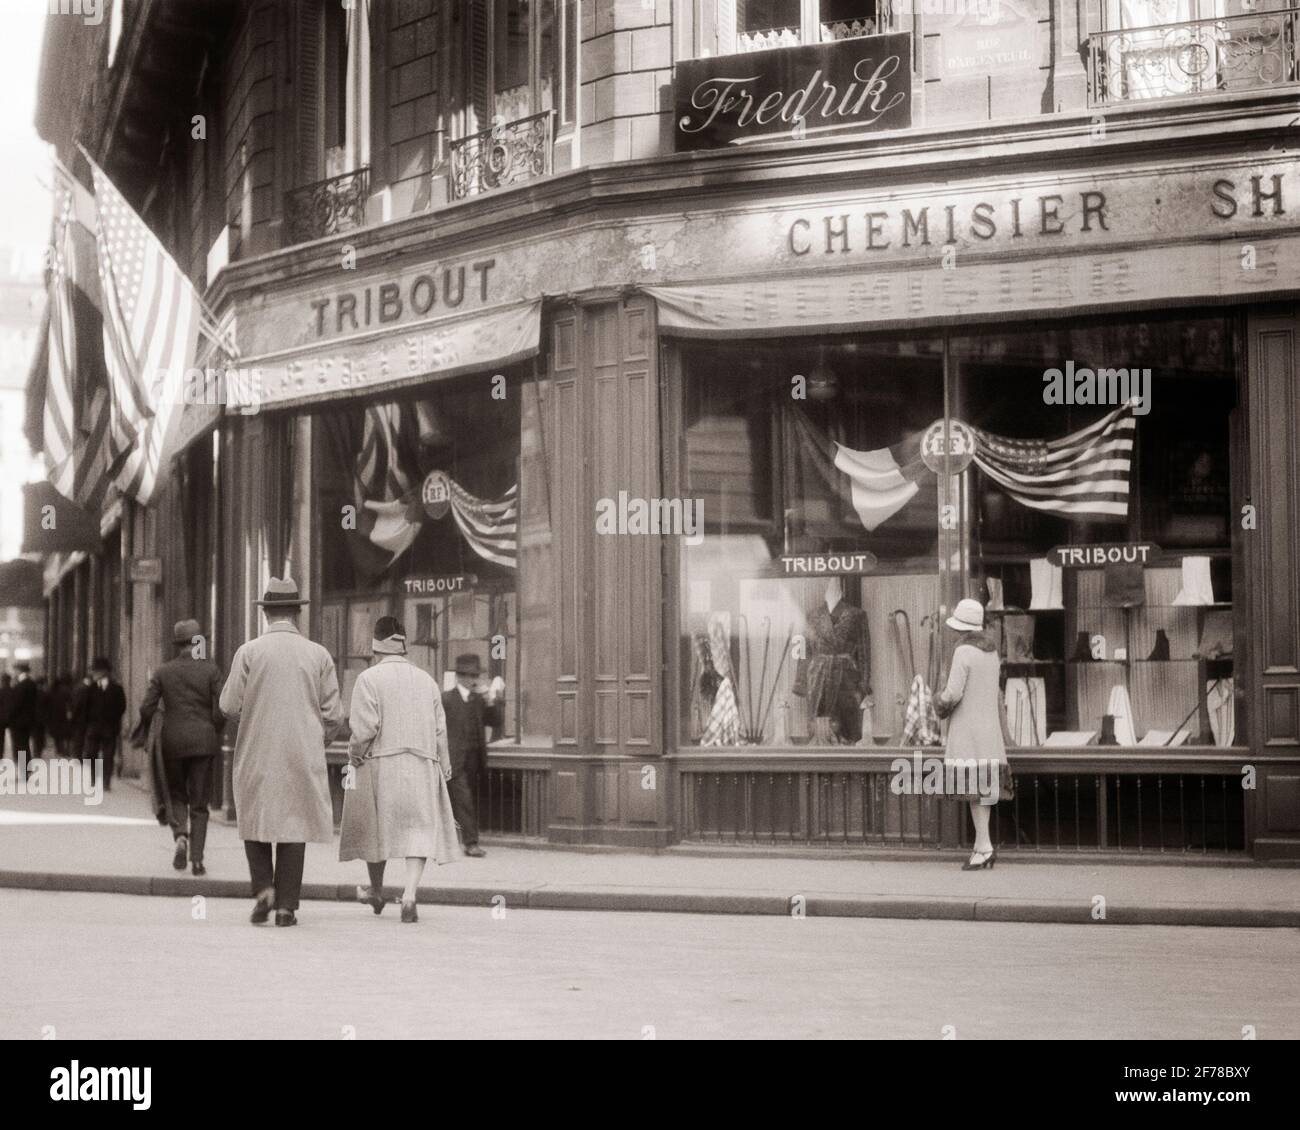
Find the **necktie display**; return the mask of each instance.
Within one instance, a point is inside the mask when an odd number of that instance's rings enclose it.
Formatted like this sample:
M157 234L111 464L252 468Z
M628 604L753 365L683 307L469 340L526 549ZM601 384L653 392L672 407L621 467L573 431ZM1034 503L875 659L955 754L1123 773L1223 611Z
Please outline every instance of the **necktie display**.
M1112 722L1115 744L1130 746L1137 744L1132 708L1128 691L1124 685L1120 684L1112 688L1108 705L1107 716Z
M1031 592L1030 608L1034 610L1057 609L1063 608L1062 568L1044 559L1030 560Z
M1171 658L1170 643L1167 633L1164 629L1158 629L1156 633L1156 641L1148 657L1149 661L1166 661Z
M1232 746L1235 736L1234 681L1230 676L1208 682L1206 702L1214 744L1220 747Z
M1015 677L1007 679L1004 695L1007 710L1008 724L1012 740L1018 746L1041 745L1047 740L1047 725L1045 681L1040 677L1022 678Z
M1206 605L1215 603L1211 580L1210 565L1210 558L1206 556L1190 556L1182 559L1182 587L1172 602L1177 606L1192 605Z

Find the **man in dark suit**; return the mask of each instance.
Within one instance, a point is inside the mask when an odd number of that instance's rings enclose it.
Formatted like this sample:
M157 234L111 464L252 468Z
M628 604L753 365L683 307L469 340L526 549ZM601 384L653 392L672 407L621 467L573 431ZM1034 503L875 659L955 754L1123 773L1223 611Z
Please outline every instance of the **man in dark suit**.
M503 714L496 685L488 689L486 698L478 689L482 674L481 663L478 655L464 654L456 659L456 687L444 693L442 699L447 720L448 740L453 775L449 787L454 817L459 826L466 854L472 857L483 857L485 853L478 845L477 794L478 775L486 768L487 745L485 727L499 728L502 724Z
M220 735L225 719L218 705L223 682L219 667L207 657L205 643L198 621L189 618L175 623L173 634L175 657L153 672L140 712L141 728L145 730L162 704L161 749L169 821L174 837L173 868L183 870L189 860L194 876L205 875L204 851L209 814L208 806L213 776L220 751Z
M104 772L103 785L105 791L110 791L113 768L118 746L122 718L126 711L126 698L122 686L112 679L112 665L106 657L96 657L90 665L91 683L86 689L81 705L82 717L79 721L84 728L82 756L92 762L92 783L96 777L95 762L102 758Z
M37 754L32 748L32 731L37 725L39 691L30 674L30 665L26 661L15 664L16 678L12 686L7 722L15 761L25 754L27 766Z

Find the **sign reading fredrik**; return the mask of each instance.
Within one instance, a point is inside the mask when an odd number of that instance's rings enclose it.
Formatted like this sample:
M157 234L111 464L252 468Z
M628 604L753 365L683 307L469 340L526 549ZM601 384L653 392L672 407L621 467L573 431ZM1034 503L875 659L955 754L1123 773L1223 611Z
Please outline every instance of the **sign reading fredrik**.
M840 127L853 126L879 131L908 128L911 124L910 34L885 34L813 45L678 62L674 82L677 150L710 149L749 139L780 136L811 138Z

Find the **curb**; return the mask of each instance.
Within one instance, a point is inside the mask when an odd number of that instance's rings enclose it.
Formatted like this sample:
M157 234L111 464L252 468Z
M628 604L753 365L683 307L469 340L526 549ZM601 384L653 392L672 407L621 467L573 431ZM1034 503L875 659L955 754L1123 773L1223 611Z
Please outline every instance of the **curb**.
M825 895L791 896L775 892L702 891L666 888L556 887L542 885L529 887L489 886L422 886L417 901L427 905L494 907L501 898L508 907L530 909L954 921L1076 925L1094 925L1091 903L1059 900L882 895ZM251 898L246 881L175 876L148 877L0 870L0 889L174 897L202 896L246 900ZM1127 906L1111 903L1102 924L1254 928L1300 928L1300 909L1214 905L1154 904ZM302 900L349 902L355 898L356 884L304 883Z

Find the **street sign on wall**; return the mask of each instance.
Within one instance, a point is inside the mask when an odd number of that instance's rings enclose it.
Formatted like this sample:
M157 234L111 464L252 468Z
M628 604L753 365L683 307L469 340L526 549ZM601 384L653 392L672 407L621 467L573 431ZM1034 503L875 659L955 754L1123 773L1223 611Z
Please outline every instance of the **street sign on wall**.
M748 139L811 138L848 125L879 131L908 128L911 124L911 35L899 33L678 62L674 80L676 150L712 149Z

